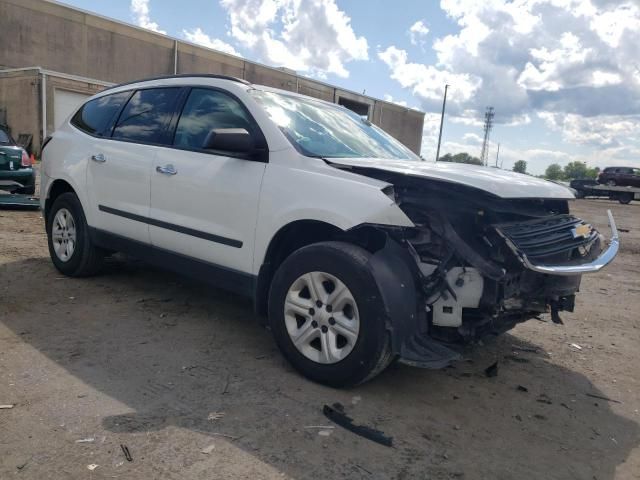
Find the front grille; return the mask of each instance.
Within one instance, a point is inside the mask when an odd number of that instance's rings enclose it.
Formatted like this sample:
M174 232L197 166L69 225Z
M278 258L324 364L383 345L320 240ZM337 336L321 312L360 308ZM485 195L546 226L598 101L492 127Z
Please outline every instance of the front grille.
M537 259L550 257L569 260L583 256L584 252L577 253L580 246L587 249L598 236L598 232L580 219L571 215L556 215L554 216L521 222L495 225L496 230L511 241L518 251L531 259ZM574 235L575 228L582 226L588 226L585 236Z

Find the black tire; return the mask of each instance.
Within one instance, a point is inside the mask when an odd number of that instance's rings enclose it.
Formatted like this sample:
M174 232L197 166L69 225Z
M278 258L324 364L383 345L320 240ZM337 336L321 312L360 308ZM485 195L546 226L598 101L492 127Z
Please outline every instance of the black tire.
M95 246L91 240L87 223L80 201L74 193L69 192L61 195L55 200L48 215L46 225L50 257L56 268L64 275L75 277L83 277L97 274L102 267L105 255L105 251ZM73 218L76 229L76 244L73 253L66 261L61 260L55 253L52 236L53 223L56 215L61 208L68 210Z
M576 192L575 196L577 199L581 199L585 198L585 196L584 192L580 190L576 190Z
M281 352L298 371L313 381L334 387L345 387L365 382L383 371L393 359L388 332L385 326L385 307L374 279L371 274L368 265L371 254L358 246L341 242L322 242L303 247L288 257L278 269L272 282L269 295L269 322L276 341ZM360 318L360 331L353 350L343 359L336 363L326 364L316 362L303 355L294 345L287 331L285 321L284 306L285 298L293 282L306 273L316 271L324 272L334 276L345 284L351 292L356 303Z
M624 192L626 193L621 193L618 197L618 199L619 203L624 204L628 204L632 201L634 197L634 193L628 193Z
M608 180L606 184L609 186L616 186L617 184L615 180L611 179L609 180Z

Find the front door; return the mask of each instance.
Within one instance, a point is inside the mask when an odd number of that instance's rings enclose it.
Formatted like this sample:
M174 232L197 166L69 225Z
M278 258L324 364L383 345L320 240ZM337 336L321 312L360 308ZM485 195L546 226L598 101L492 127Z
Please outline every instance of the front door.
M205 139L213 128L244 128L254 135L261 135L252 117L240 102L223 91L205 88L193 88L189 94L176 127L173 148L160 148L156 156L151 181L151 204L150 215L154 220L150 227L151 242L154 246L240 272L251 273L253 258L254 238L261 184L266 163L217 154L203 150Z

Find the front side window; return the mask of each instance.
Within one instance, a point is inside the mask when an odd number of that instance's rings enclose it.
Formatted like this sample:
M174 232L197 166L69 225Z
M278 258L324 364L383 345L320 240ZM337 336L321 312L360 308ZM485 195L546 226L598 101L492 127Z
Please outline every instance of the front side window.
M306 156L328 158L362 157L410 160L421 160L416 155L398 141L368 121L346 108L308 98L259 90L251 90L250 92L254 98L264 109L297 150Z
M71 120L72 124L81 130L92 135L101 136L108 136L112 129L114 118L131 94L131 92L127 91L104 96L91 100L84 104L77 112Z
M137 91L131 98L119 117L113 133L113 139L134 141L144 143L167 144L167 127L173 115L180 88L156 88Z
M174 139L174 145L181 148L192 149L202 149L207 136L213 129L232 128L242 128L252 133L252 123L246 111L238 101L223 92L207 89L196 89L192 90L183 109L182 114L178 123Z

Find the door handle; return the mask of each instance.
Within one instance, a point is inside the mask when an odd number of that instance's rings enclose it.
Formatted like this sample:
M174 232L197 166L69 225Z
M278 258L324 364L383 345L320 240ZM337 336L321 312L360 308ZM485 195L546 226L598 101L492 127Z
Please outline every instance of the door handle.
M96 161L94 162L102 163L106 162L106 157L101 153L97 154L95 154L91 156L91 160Z
M169 175L175 175L178 173L174 166L171 164L167 164L169 165L161 166L157 166L156 169L157 172L162 174Z

